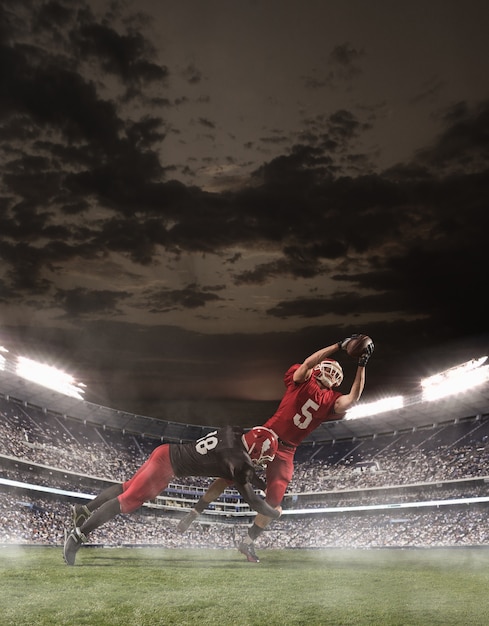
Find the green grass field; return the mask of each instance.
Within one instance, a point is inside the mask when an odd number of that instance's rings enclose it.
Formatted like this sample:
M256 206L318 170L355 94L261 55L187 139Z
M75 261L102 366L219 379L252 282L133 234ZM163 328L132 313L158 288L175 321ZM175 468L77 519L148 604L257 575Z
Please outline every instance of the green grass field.
M129 549L81 548L74 568L63 564L60 548L9 547L0 547L0 624L16 626L95 626L216 625L295 625L450 626L486 626L489 622L489 549L363 550L260 551L261 564L248 563L235 550L195 550L151 548Z

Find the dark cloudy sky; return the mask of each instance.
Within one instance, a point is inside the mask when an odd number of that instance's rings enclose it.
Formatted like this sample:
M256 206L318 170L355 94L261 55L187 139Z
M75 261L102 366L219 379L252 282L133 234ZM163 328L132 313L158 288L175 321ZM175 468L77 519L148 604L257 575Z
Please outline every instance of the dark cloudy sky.
M283 371L315 350L358 330L372 335L377 349L369 367L365 400L412 387L431 368L488 353L487 306L482 303L488 284L487 242L489 199L489 6L486 1L242 0L149 0L105 2L101 0L3 0L1 22L0 342L70 371L88 385L87 400L154 416L168 399L220 399L275 400L281 397Z

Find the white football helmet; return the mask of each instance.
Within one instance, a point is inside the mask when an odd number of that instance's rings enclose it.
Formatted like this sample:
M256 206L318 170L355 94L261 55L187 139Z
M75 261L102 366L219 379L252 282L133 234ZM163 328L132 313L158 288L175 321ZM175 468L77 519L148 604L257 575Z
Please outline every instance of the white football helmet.
M320 381L324 385L329 388L338 387L343 380L343 371L340 364L336 361L331 359L326 359L314 367L313 370L316 380Z

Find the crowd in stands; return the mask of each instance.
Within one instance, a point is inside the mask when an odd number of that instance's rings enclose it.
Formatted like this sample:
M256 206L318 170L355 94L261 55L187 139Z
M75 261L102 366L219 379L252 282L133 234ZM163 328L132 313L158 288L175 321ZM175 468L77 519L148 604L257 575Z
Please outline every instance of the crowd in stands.
M457 425L447 425L431 431L390 434L360 441L326 442L318 447L303 445L298 453L294 476L289 486L284 506L289 509L310 508L311 514L282 516L260 539L260 547L362 547L452 545L489 545L488 505L480 504L366 512L315 514L314 508L370 505L489 496L489 420L479 418ZM0 398L0 478L61 489L98 493L106 481L122 481L130 477L161 441L70 419ZM244 534L246 527L241 519L212 524L205 514L183 538L175 532L176 518L166 516L159 510L155 513L144 511L137 515L119 517L94 533L91 542L109 544L156 544L168 547L233 547L237 533ZM69 515L70 499L59 496L40 498L32 491L0 486L0 543L18 542L61 545ZM205 488L211 481L207 478L178 479L178 485Z
M419 510L366 513L335 513L290 519L287 515L273 523L260 538L260 549L306 548L363 548L464 546L489 545L489 523L488 508L481 506L464 507L445 506L428 510ZM90 537L90 543L114 546L129 545L156 545L168 548L232 548L246 532L247 526L240 524L208 523L204 520L196 522L184 536L176 532L177 518L173 519L157 514L138 514L120 516L96 530ZM0 543L37 544L61 546L70 520L69 504L45 499L25 497L0 492Z
M160 442L146 441L142 438L102 429L89 424L68 420L49 414L36 415L36 409L0 400L1 415L0 424L0 449L4 455L32 461L37 464L61 468L68 471L122 481L132 474L147 457L153 448Z
M429 451L413 449L406 451L400 456L397 450L383 452L378 458L378 467L374 464L366 471L355 471L355 464L347 459L343 464L332 466L323 461L304 462L296 467L289 491L302 492L310 490L330 491L336 489L368 488L389 485L396 485L453 480L469 477L489 476L489 441L478 446L462 445L450 449L442 448Z

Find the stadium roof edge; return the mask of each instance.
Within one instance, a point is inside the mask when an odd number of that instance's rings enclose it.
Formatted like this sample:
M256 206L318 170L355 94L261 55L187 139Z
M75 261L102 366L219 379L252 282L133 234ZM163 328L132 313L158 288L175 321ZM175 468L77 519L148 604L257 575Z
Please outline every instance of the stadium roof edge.
M6 371L0 371L0 394L39 409L109 427L130 432L141 433L153 437L169 439L194 439L215 428L216 425L197 425L184 422L185 416L190 412L202 414L202 402L169 402L167 414L176 413L182 418L179 422L148 416L138 415L118 409L113 409L67 396L35 384ZM342 439L363 438L374 435L405 431L437 424L449 423L457 420L489 414L489 385L486 384L464 393L439 400L435 402L423 402L416 398L402 408L367 417L348 420L325 422L308 437L305 442L323 442ZM222 403L215 401L215 414L222 413ZM208 410L206 417L212 416L213 412ZM233 405L238 410L239 402ZM270 403L262 403L268 408ZM235 415L233 421L239 422ZM248 405L243 401L244 409ZM198 407L199 411L192 411Z

